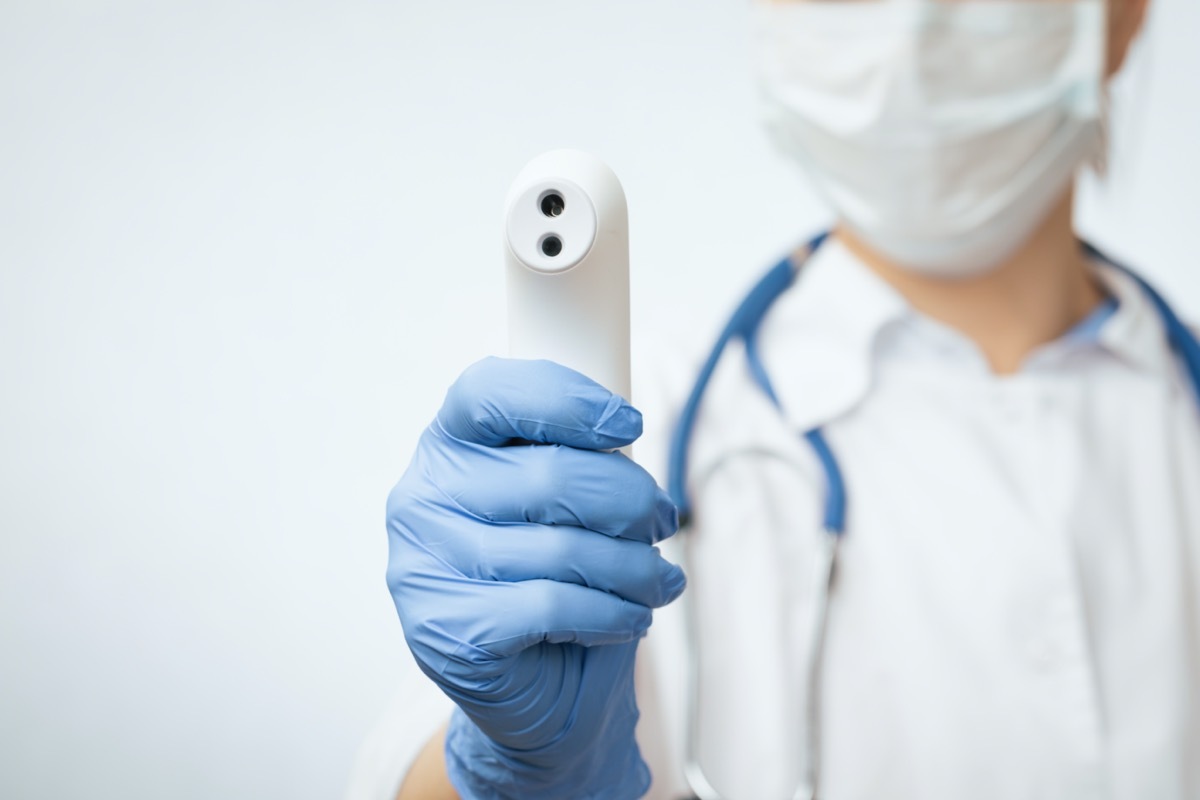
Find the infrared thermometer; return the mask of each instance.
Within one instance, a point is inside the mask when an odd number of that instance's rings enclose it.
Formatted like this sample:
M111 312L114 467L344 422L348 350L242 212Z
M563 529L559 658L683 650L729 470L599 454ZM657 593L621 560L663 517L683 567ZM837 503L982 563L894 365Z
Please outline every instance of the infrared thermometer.
M512 358L549 359L580 372L627 400L630 396L629 260L627 204L621 184L610 168L595 156L575 150L552 150L533 159L518 173L505 202L505 241L509 352Z

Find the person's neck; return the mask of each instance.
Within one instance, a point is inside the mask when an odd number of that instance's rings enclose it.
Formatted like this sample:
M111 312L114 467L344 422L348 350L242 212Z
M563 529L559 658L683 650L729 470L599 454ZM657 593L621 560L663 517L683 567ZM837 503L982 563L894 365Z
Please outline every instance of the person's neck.
M946 279L923 276L884 258L843 227L835 235L861 260L906 298L914 309L964 334L980 348L994 373L1002 375L1016 373L1027 356L1036 348L1060 337L1088 315L1106 297L1089 268L1073 228L1073 192L1068 192L1024 246L996 268L978 277Z

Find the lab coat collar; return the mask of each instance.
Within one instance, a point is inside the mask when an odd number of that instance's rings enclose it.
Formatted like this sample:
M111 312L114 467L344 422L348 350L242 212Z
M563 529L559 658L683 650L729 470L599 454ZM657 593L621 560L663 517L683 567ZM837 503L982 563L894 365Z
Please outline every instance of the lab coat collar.
M1117 268L1101 262L1097 264L1097 275L1106 288L1119 304L1117 312L1099 332L1100 342L1106 349L1131 367L1152 376L1170 375L1176 372L1175 356L1170 347L1160 315L1143 290L1132 277Z
M829 238L799 270L794 285L779 298L761 325L760 340L763 360L791 430L807 431L848 412L870 392L873 368L872 357L878 337L887 328L914 313L902 296L858 259L836 237Z
M762 356L789 428L796 432L811 430L848 413L869 394L879 353L879 343L896 326L917 322L917 328L950 330L914 311L901 294L876 275L838 240L832 237L801 267L794 285L781 296L762 323L760 337ZM1170 375L1175 364L1156 310L1134 280L1111 265L1096 263L1097 276L1118 302L1118 309L1099 331L1097 346L1134 368L1157 376Z

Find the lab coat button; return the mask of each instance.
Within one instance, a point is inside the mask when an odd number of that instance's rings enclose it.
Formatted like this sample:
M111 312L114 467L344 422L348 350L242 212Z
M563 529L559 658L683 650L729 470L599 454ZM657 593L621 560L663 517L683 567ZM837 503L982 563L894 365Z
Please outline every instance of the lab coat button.
M995 403L999 417L1009 423L1019 423L1024 416L1023 410L1018 398L1002 392L998 392L995 396Z
M1043 413L1050 414L1056 411L1058 405L1057 400L1052 394L1047 393L1041 396L1039 404L1040 408Z
M1031 642L1027 652L1031 664L1037 671L1048 671L1056 667L1061 661L1063 653L1061 648L1054 640L1045 639Z

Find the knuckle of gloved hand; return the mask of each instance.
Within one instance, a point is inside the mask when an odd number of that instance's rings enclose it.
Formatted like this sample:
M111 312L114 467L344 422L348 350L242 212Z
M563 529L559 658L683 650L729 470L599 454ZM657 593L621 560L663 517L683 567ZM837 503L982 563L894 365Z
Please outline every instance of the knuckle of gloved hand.
M649 545L641 545L644 549L638 558L630 560L629 565L634 574L634 578L647 594L648 603L652 607L659 607L666 604L670 591L667 581L669 572L669 566L659 553L657 549Z
M443 445L435 429L436 425L432 425L423 431L415 451L400 478L393 486L388 495L386 505L386 519L391 520L401 518L414 512L413 504L423 495L429 494L431 490L430 484L436 480L440 471L438 467L444 459L437 452Z
M390 550L387 568L385 574L385 578L389 591L393 598L398 610L400 610L400 599L402 591L406 588L408 569L403 557L396 550L395 545L390 545Z
M482 394L486 392L486 387L492 383L497 364L500 360L494 357L488 356L469 365L458 375L451 387L450 393L456 399L462 401L468 401L476 399Z
M429 528L431 523L430 514L436 504L423 496L422 486L406 479L401 479L389 493L386 505L386 523L391 548L402 548L424 539L423 532Z
M448 390L442 412L469 424L474 424L487 405L487 398L495 393L497 386L502 382L507 360L489 356L474 363L461 372Z
M444 468L446 460L438 454L429 452L429 448L441 447L436 435L431 429L427 429L423 437L421 446L401 477L388 493L385 509L385 517L391 529L399 525L420 528L420 521L429 519L431 514L453 513L458 510L448 498L456 497L462 490L461 484L471 476L462 476L458 471ZM433 440L432 444L427 444L426 439Z
M412 498L412 490L407 481L403 478L390 489L386 502L385 516L390 528L397 521L402 520L406 517Z
M555 444L526 445L526 455L522 469L522 485L512 487L513 491L522 493L528 500L527 506L536 517L536 510L545 507L547 500L560 496L571 481L578 478L571 469L570 449ZM551 520L531 519L528 521L541 522Z
M583 585L593 585L593 581L589 579L589 569L597 554L596 543L588 540L593 539L603 540L607 538L600 534L574 527L554 526L546 526L553 532L546 543L545 558L546 563L560 566L563 572L557 573L569 575L567 581Z
M662 505L664 494L648 473L641 472L630 483L623 495L623 513L625 517L625 537L647 541L657 541L668 535L665 530Z
M561 590L556 582L551 580L534 581L527 589L526 600L527 627L542 634L552 634L561 623L560 618L564 610L564 598Z
M649 515L653 522L656 542L668 538L677 532L679 524L678 510L668 493L655 484L653 495L653 508Z
M400 619L405 642L418 661L422 663L428 663L439 652L433 645L436 639L426 617L418 613L414 614L411 609L406 609L402 601L398 600L396 605L400 611Z

